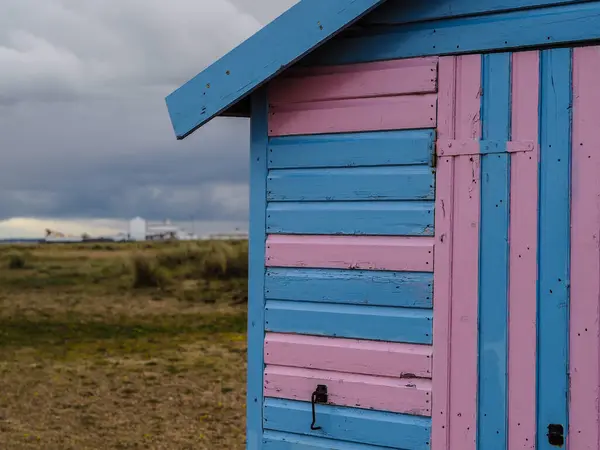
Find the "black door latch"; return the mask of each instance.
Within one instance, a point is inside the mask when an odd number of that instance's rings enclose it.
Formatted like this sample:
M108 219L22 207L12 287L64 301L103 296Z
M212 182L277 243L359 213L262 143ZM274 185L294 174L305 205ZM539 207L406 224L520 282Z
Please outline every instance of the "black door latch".
M318 385L316 389L313 393L311 398L312 410L312 419L311 430L320 430L321 428L320 426L316 427L316 413L315 406L317 403L324 404L328 402L328 390L326 385Z
M560 447L564 445L564 429L563 425L557 424L549 424L548 427L548 434L547 434L549 445L556 446Z

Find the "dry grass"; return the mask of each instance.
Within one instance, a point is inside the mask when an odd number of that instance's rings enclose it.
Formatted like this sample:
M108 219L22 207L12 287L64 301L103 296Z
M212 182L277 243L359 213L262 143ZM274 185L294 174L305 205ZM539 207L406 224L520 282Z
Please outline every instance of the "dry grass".
M25 256L25 268L11 271L8 262L0 266L0 448L9 450L32 449L58 450L77 449L242 449L244 445L246 320L245 298L246 282L243 269L208 274L196 258L209 249L163 246L112 246L97 248L86 246L34 246L25 251L19 248L0 248L0 260L9 261L9 256L19 252ZM131 256L138 252L161 263L170 280L169 288L134 289ZM197 256L164 266L165 252L189 252ZM245 250L237 244L232 246L231 267L236 267Z

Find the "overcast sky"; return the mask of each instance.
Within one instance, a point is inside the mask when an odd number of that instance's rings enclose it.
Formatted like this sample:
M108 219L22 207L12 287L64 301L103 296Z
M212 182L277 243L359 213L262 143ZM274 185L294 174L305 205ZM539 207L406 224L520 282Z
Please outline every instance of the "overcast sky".
M102 233L120 230L126 220L137 215L154 220L168 218L176 222L190 222L193 218L198 232L230 231L236 227L246 229L248 212L248 168L249 126L247 119L216 119L184 141L175 141L164 102L165 96L294 4L296 0L0 0L0 148L3 157L0 166L0 236L40 236L47 226L75 233Z

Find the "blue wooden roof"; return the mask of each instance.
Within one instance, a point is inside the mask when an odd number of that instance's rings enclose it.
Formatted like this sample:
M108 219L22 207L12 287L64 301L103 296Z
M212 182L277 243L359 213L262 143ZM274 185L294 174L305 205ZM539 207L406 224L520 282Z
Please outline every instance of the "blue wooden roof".
M385 1L386 0L302 0L271 23L168 96L166 100L173 128L178 139L182 139L218 115L237 115L236 105L242 101L254 90L278 74L339 32Z

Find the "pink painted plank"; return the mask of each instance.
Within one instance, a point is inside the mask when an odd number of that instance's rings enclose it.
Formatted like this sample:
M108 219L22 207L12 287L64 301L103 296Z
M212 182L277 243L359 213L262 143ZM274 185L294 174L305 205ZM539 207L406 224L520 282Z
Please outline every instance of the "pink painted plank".
M436 141L436 152L438 156L449 156L472 155L476 155L481 153L480 141L469 139L463 140L445 139L441 139ZM537 143L530 141L511 141L506 143L506 152L510 153L525 152L530 152L537 151Z
M536 419L536 359L537 245L538 191L538 148L536 144L533 151L525 153L514 153L511 157L510 215L509 312L508 391L508 450L535 449ZM533 51L512 54L512 140L538 142L539 72L539 52Z
M574 48L573 75L574 102L573 110L572 201L570 333L570 375L571 381L570 404L570 429L569 448L576 450L600 450L600 235L600 135L598 131L598 119L600 115L600 86L597 81L600 70L600 47Z
M298 267L376 270L433 272L433 250L434 238L428 237L417 237L357 236L322 236L300 235L270 235L267 239L266 248L266 265L273 267Z
M461 140L449 139L439 139L436 144L436 151L438 156L448 156L471 155L475 155L480 153L480 141L472 139Z
M406 379L347 374L336 372L274 366L267 366L264 375L264 393L265 397L271 397L311 402L311 396L317 385L324 384L328 386L329 404L340 406L344 406L425 416L431 416L431 381L424 379Z
M506 149L508 153L516 153L533 152L537 154L539 151L539 147L537 143L533 141L519 140L515 140L507 143L507 147ZM524 124L520 124L520 126L524 126Z
M437 73L437 63L439 59L437 56L429 56L427 57L419 57L397 60L382 61L362 63L326 66L314 66L302 67L300 66L291 68L286 72L286 76L297 77L303 77L319 75L332 74L353 73L364 68L369 68L373 70L380 70L402 66L407 68L428 65L434 66Z
M433 128L436 123L436 94L426 94L422 95L407 95L388 97L369 98L315 102L272 107L269 113L269 136L275 136L348 132L425 128Z
M477 347L478 266L480 193L480 156L439 157L436 187L436 245L434 267L434 351L433 394L432 450L446 450L450 449L475 450L476 445ZM439 104L438 135L440 139L479 140L481 135L480 112L481 70L481 56L477 55L442 57L439 62Z
M453 227L454 191L453 187L454 175L454 157L442 157L437 160L435 221L436 239L434 265L433 344L434 353L433 362L433 387L432 450L449 450L450 412L450 368L452 354L451 350L452 278Z
M267 333L265 341L265 364L369 375L402 378L431 378L432 352L432 346L347 339L287 334Z
M450 388L450 448L458 448L466 450L475 450L477 398L478 364L478 271L480 198L480 156L458 156L455 160L454 197L454 227L452 273L451 353Z
M435 58L418 58L420 59L399 60L376 63L357 64L344 66L342 70L323 68L319 71L305 72L300 76L288 76L274 79L269 85L269 101L271 105L305 102L400 95L423 93L434 93L437 89L437 63Z
M452 231L453 217L453 205L454 157L437 157L436 179L435 222L436 236L434 264L433 345L434 352L432 386L433 391L432 414L432 450L445 450L449 449L450 425L450 389L451 339L452 259L453 235ZM454 139L456 91L456 65L457 61L455 57L442 57L439 62L438 118L437 134L440 139Z

